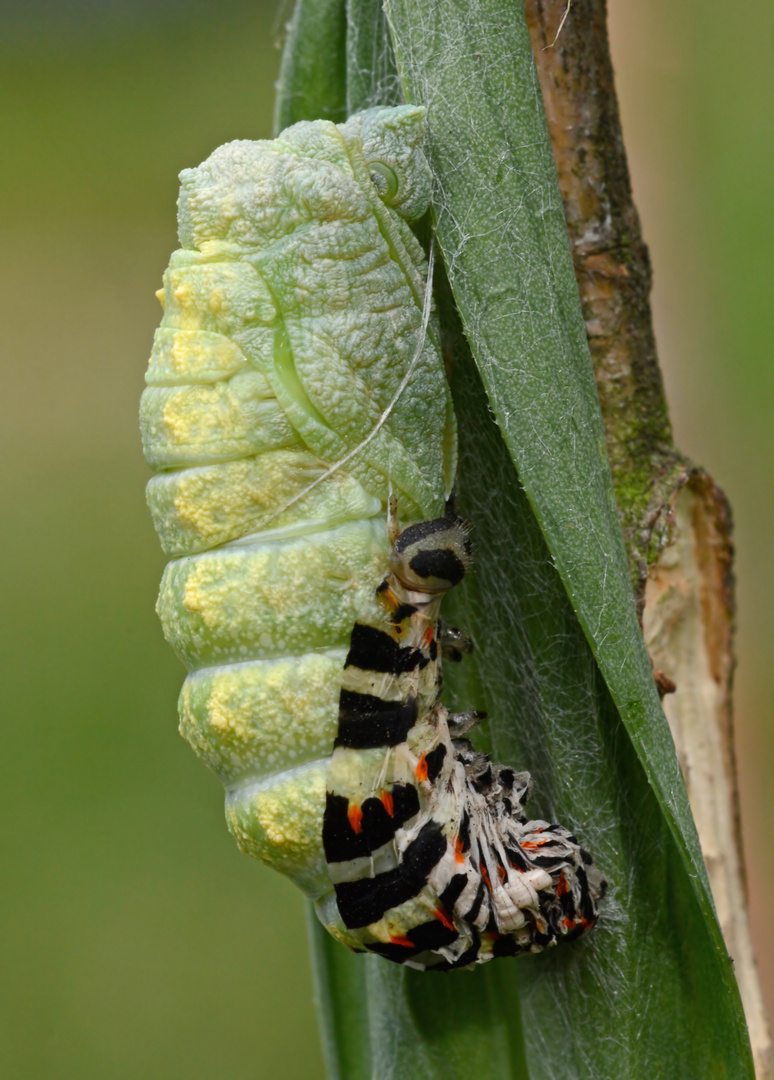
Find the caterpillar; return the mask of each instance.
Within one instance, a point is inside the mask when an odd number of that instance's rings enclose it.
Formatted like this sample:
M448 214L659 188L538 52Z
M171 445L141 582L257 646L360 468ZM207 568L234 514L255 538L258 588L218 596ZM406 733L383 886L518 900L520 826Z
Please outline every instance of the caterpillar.
M325 121L297 123L274 140L233 142L219 148L199 168L182 171L178 212L180 249L172 255L159 296L165 313L154 339L140 411L144 453L157 474L148 482L147 501L168 562L156 604L166 638L189 670L179 700L180 732L226 786L226 820L240 848L286 874L314 900L323 923L346 944L424 966L456 966L508 951L496 935L506 925L515 948L538 947L570 930L560 926L542 892L590 923L599 886L584 887L583 855L569 834L552 826L536 844L550 841L551 866L525 854L522 808L529 781L475 753L437 700L440 683L437 607L451 580L415 582L414 592L432 597L397 619L384 608L389 597L409 596L395 569L406 537L443 519L456 470L456 425L431 308L426 257L408 225L428 209L432 177L421 149L425 110L414 106L369 109L338 125ZM413 830L428 825L459 844L467 884L455 901L445 892L434 921L456 925L454 941L426 943L413 915L446 880L439 861L390 917L355 927L338 899L363 879L363 855L341 858L333 800L375 783L371 749L392 765L432 737L446 752L442 769L406 783L378 773L382 807L396 811L393 849L403 868L413 865ZM415 645L421 689L409 710L413 726L401 728L407 751L337 747L351 694L374 677L358 650L368 627L392 640L391 660L399 663L420 629L435 636ZM529 914L521 928L500 918L496 875L503 871L514 897L510 868L490 853L519 836ZM385 832L371 829L370 795L351 805L362 808L357 850ZM384 672L383 701L404 688L401 671ZM465 638L441 631L440 640L449 656L465 648ZM489 890L474 912L463 906L476 880ZM395 496L407 527L399 537L394 508L383 523ZM492 843L481 833L503 813L511 823L496 826Z

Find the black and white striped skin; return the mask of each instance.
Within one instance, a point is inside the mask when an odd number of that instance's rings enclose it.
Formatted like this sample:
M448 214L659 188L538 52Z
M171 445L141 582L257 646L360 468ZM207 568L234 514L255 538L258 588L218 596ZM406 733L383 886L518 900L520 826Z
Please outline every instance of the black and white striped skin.
M385 615L382 626L355 624L345 666L337 735L328 775L322 842L334 890L317 903L319 917L331 932L353 950L375 952L391 960L424 969L449 970L523 952L536 952L563 939L575 938L596 922L598 903L607 885L573 835L561 825L526 820L523 805L529 795L530 775L496 763L456 735L475 722L476 714L451 715L439 701L444 633L438 617L443 595L462 579L471 558L465 525L449 517L412 525L399 534L393 524L390 572L376 591Z

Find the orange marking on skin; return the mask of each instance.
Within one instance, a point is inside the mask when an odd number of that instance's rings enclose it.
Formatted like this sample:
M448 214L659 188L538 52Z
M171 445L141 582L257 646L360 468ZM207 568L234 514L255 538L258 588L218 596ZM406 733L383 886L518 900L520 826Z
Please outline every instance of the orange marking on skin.
M388 791L384 791L381 796L381 800L386 811L390 817L394 817L394 802L392 794Z
M548 839L544 839L536 842L530 841L523 841L520 847L530 849L535 849L548 843Z
M362 830L362 823L363 813L361 807L354 803L350 803L347 814L349 822L355 834L360 834Z
M454 840L454 847L455 859L457 863L462 864L465 862L463 851L463 846L461 838L458 835Z
M433 640L433 631L432 626L428 626L423 636L423 640L428 649Z
M497 868L498 876L501 882L504 883L506 879L506 873L505 869L502 865L498 864Z
M402 946L410 948L414 948L415 946L411 940L404 936L391 936L389 941L393 944Z
M428 769L426 759L424 754L422 754L415 768L415 777L421 782L427 781L428 777Z
M594 920L589 920L582 916L580 921L582 926L584 930L591 928L594 924Z
M564 917L562 924L566 930L572 929L576 926L575 921L568 917Z
M399 601L391 589L387 588L378 594L378 598L385 608L390 612L394 612L399 607Z
M569 892L569 886L567 881L563 872L561 872L559 878L556 890L556 894L559 898Z
M435 917L448 929L454 931L456 928L453 922L446 912L440 907L434 910Z
M482 860L479 865L481 876L487 888L490 892L492 887L487 869L485 865Z

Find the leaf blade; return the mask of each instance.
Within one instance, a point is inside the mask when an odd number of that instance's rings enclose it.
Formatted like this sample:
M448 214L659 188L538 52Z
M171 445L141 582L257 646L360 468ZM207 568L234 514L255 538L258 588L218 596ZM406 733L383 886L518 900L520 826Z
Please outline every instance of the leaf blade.
M403 94L398 75L384 11L381 5L373 0L347 0L347 108L349 114L379 105L395 105L403 103Z
M337 123L345 121L347 114L346 72L346 8L344 0L297 0L283 51L274 109L274 135L296 122L305 120L326 119Z
M316 1003L320 1024L322 1046L327 1075L332 1080L371 1080L371 1051L368 1020L366 974L361 958L342 948L321 925L311 903L306 902L307 922Z
M461 511L471 523L475 548L485 553L458 594L452 615L473 634L477 652L456 670L447 669L445 683L460 707L471 702L490 711L491 748L498 759L532 771L536 794L529 813L571 826L612 882L611 896L604 901L598 926L581 940L536 957L521 958L508 969L508 978L518 979L531 1080L633 1078L663 1075L683 1078L730 1074L724 1033L705 1034L702 1017L718 1012L714 961L710 950L693 953L695 938L703 933L702 917L667 826L605 686L524 493L518 483L473 365L457 352L451 371L461 423ZM495 485L499 504L498 516L491 515L488 494ZM700 1032L700 1051L686 1034ZM668 889L662 883L677 878L679 883Z
M567 741L557 737L548 713L557 701L566 708L569 699L588 702L601 742L610 756L598 764L599 785L611 772L619 779L614 791L606 791L590 808L598 810L602 803L609 818L612 807L620 825L617 842L628 858L616 862L614 844L604 841L604 828L600 832L600 852L609 854L611 868L621 881L629 875L643 887L642 910L625 910L623 915L638 926L625 942L628 952L610 943L612 929L603 925L590 938L550 954L476 972L475 988L461 989L465 974L451 976L445 990L432 989L432 1000L428 1001L427 977L383 965L377 958L358 958L340 952L325 962L333 982L338 1022L343 1018L361 1041L344 1053L340 1075L360 1079L367 1055L371 1055L375 1075L390 1080L404 1077L471 1076L482 1070L481 1047L499 1048L485 1059L487 1072L494 1077L525 1077L526 1067L519 1051L504 1053L499 1035L493 1041L492 1029L509 1033L511 1014L519 1010L515 1004L516 980L523 986L522 1002L530 1050L530 1077L652 1075L652 1045L648 1053L641 1052L642 1036L654 1028L650 1018L665 1015L671 1001L673 1020L665 1028L660 1047L662 1076L726 1076L733 1067L734 1075L750 1075L738 1021L726 1050L714 1046L696 1061L669 1056L670 1046L678 1046L681 1033L700 1016L702 1007L710 1012L718 1006L711 993L707 1001L701 994L717 982L719 948L702 949L697 963L690 936L704 933L696 901L703 888L703 865L695 864L698 877L695 888L688 884L681 860L690 846L689 838L680 857L657 807L643 771L619 729L617 715L605 687L601 685L586 637L606 651L611 642L600 639L600 606L584 609L583 599L573 591L574 582L597 564L581 543L551 549L565 583L550 569L545 541L536 528L534 511L546 536L555 541L564 524L575 525L562 512L565 508L556 491L553 503L541 501L541 485L551 478L552 451L541 456L547 432L550 445L557 431L565 434L566 407L553 417L549 409L543 416L534 447L522 445L517 456L523 471L528 471L532 510L515 488L512 471L506 472L507 458L482 452L480 444L464 452L479 462L474 468L469 460L463 470L465 509L476 523L478 537L483 538L486 525L493 525L490 509L476 497L490 483L486 469L501 469L496 490L509 507L509 523L500 514L496 524L515 529L515 538L527 536L519 565L528 588L509 594L522 623L523 642L509 670L503 668L498 649L481 653L478 670L469 668L463 705L479 704L488 693L499 701L501 707L513 697L513 688L534 682L534 700L546 699L543 710L522 710L520 719L543 722L547 753L535 754L534 742L516 724L497 722L492 733L500 757L529 766L535 774L546 804L568 820L582 821L587 808L553 779L557 774L572 775L573 755L568 755ZM532 141L539 145L543 137L542 158L524 193L525 207L537 222L537 244L545 244L559 261L559 268L544 268L533 283L537 305L527 311L537 332L555 318L559 326L559 353L577 383L571 382L574 417L580 426L574 437L580 441L583 458L569 458L576 493L590 463L605 461L600 423L589 412L598 409L590 366L584 368L580 360L586 343L577 310L575 283L567 274L566 239L565 255L555 246L565 237L557 193L546 192L546 168L551 178L554 163L546 164L547 136L532 132ZM681 928L688 928L688 942L673 934L662 942L668 973L659 968L660 941L649 933L647 892L658 890L662 879L682 874L680 887L672 889ZM503 600L497 559L491 559L491 540L479 545L486 552L474 589L463 605L470 611L470 624L487 630L487 615ZM590 485L599 519L606 528L601 531L605 557L615 574L625 565L618 535L609 522L615 521L609 477L593 474L596 484ZM602 1054L593 1042L601 1035L597 1027L591 1040L571 1008L555 1009L555 997L563 995L576 1003L589 1000L589 994L609 997ZM615 999L611 995L629 989L626 983L611 988L609 973L623 957L629 970L639 975L634 991L617 999L643 1003L644 1009L627 1008L625 1034L614 1035L609 1020L615 1017ZM482 365L491 399L506 435L518 443L518 424L514 433L514 417L521 415L493 374L496 364ZM464 431L485 432L490 422L485 402L463 389L469 385L460 377L457 396ZM455 1044L454 1071L450 1072L443 1047L456 1024L465 1022L473 1009L477 1021L470 1027L471 1042ZM686 991L676 1001L652 991L659 979L671 990L684 971L698 1006L693 1010L684 1006L691 996ZM481 54L502 48L508 39L509 26L489 25L486 49ZM564 278L564 295L552 299L547 311L539 311L540 294L552 296L551 269ZM642 734L644 708L638 722L637 704L622 699L635 741ZM729 1014L737 1010L735 987L725 971L720 981L720 994L728 999ZM645 676L641 653L618 682L634 684ZM663 857L646 859L636 850L640 828ZM428 4L421 2L414 5L414 15L426 22L415 28L416 40L427 39ZM361 965L351 976L356 993L334 986L342 971L349 965ZM580 633L564 587L583 616L586 638ZM535 398L549 396L557 389L552 383L531 386ZM535 592L552 597L538 612L529 607ZM636 946L651 945L646 961L637 973ZM350 20L357 9L359 20L368 17L367 4L351 0ZM533 80L529 106L541 112L536 80ZM501 90L489 72L488 95L496 101ZM457 171L463 166L470 147L458 145ZM461 203L474 203L477 184L470 184ZM468 65L455 63L460 79L471 77ZM468 61L478 51L468 28ZM510 19L517 17L510 5L494 6ZM614 609L622 587L605 599ZM720 1024L716 1038L722 1043L728 1025ZM616 643L625 653L628 641L625 632ZM444 4L444 13L458 12L461 5ZM438 1011L438 1004L448 995L450 1008ZM470 87L454 100L461 107ZM506 148L510 154L521 140L512 140ZM448 89L432 75L439 93ZM435 1013L435 1029L428 1031L428 1021ZM483 1015L476 1011L481 1000L487 1003ZM402 1018L398 1026L391 1019L393 1012ZM336 1034L339 1043L353 1032ZM465 5L465 17L470 24L470 5ZM504 619L506 632L516 625ZM460 303L471 324L470 310ZM678 773L678 805L682 786ZM326 948L338 949L334 942L326 942ZM671 741L659 752L671 751ZM527 62L523 49L519 64ZM639 898L626 896L629 905ZM567 645L574 644L568 660Z
M387 7L399 69L409 99L429 107L426 151L438 181L436 228L454 294L490 403L545 541L666 821L702 915L706 941L726 1007L721 1012L735 1056L734 1067L751 1067L741 1007L712 904L705 870L669 731L658 698L636 618L605 449L602 425L539 90L523 10L499 0L449 1L441 9L427 1L388 0Z

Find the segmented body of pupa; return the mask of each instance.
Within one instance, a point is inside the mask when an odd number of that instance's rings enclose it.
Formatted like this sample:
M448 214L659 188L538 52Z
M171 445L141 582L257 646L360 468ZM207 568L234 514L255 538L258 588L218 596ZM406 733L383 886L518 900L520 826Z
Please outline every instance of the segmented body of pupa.
M391 547L385 522L389 493L397 495L403 520L417 523L442 514L457 467L455 422L427 298L425 258L407 223L427 210L432 183L421 148L424 109L406 106L367 111L338 126L325 121L297 124L272 141L229 143L196 169L183 171L179 208L180 250L172 256L160 296L166 310L155 341L140 411L145 454L157 471L148 488L148 501L164 550L170 556L157 605L166 636L190 671L180 697L180 730L225 784L227 819L240 848L287 874L314 900L325 925L353 947L395 944L341 919L335 900L353 867L325 854L326 788L339 786L336 749L355 665L348 660L366 626L384 633L386 591L376 589L387 573ZM448 759L433 781L442 802L454 797L472 826L507 807L502 769L492 765L495 788L482 787L482 758L461 743L452 748L439 703L437 657L431 658L417 705L417 730L435 730ZM414 775L420 822L441 821L445 836L464 834L465 817L428 808L424 783ZM478 937L477 961L498 953L480 929L478 913L467 911L467 923ZM461 963L467 937L442 947L433 964ZM395 857L409 867L414 849L400 847L413 824L405 816L403 833L394 833ZM520 820L524 779L510 797L514 823ZM526 870L530 903L544 876ZM437 615L437 595L422 616L431 627ZM434 863L426 885L437 892L440 871ZM415 612L405 625L411 639L421 618ZM446 898L451 922L463 910ZM401 909L408 939L416 928ZM364 785L372 781L364 759L360 772ZM481 849L472 839L468 861Z
M241 848L281 870L314 896L329 884L321 840L326 772L336 730L342 674L353 624L379 612L374 590L386 571L389 549L385 523L388 492L396 492L404 519L417 520L442 512L456 469L456 428L433 322L423 333L426 258L405 220L421 216L430 202L430 174L420 147L425 110L407 106L365 112L340 125L322 121L296 124L275 140L227 143L196 169L183 171L178 213L181 249L173 254L160 296L165 314L154 341L141 408L144 451L157 473L148 486L148 504L169 562L157 604L166 637L190 671L180 698L181 731L225 784L228 823ZM357 449L343 468L327 471Z

